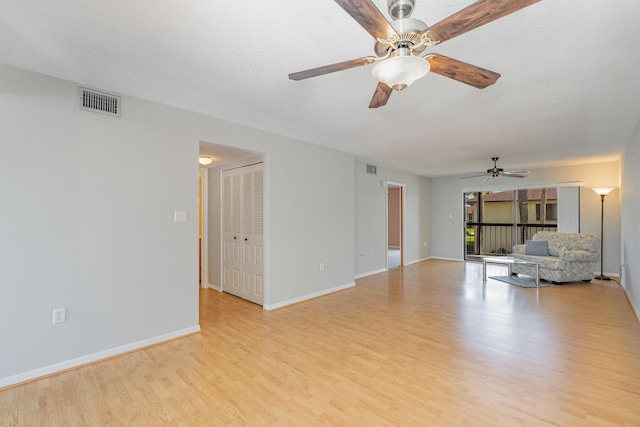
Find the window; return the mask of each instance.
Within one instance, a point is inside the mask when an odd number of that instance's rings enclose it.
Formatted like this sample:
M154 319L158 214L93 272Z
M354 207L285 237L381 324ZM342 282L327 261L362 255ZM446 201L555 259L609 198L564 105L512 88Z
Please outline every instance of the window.
M557 219L557 204L546 204L546 211L545 220L548 221L556 221ZM540 221L540 212L541 204L537 202L536 207L536 221Z

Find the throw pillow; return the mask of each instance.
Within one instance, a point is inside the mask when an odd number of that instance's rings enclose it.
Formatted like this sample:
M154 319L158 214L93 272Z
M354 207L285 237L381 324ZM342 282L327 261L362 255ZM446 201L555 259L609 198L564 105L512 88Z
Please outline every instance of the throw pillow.
M526 246L526 255L543 256L549 256L548 245L548 241L540 241L526 240L525 244Z

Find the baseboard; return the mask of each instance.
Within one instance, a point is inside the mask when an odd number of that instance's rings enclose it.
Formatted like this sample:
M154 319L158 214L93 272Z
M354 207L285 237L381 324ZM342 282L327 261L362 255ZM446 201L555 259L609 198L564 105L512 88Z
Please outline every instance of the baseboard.
M430 259L432 259L432 257L426 257L428 258L424 258L408 262L404 264L404 266L408 266L414 264L429 260Z
M617 273L609 273L605 272L602 274L606 277L610 277L617 280L619 283L620 279L620 275ZM600 275L600 271L596 271L598 272L593 272L594 277L595 276L599 276Z
M0 389L54 374L84 365L116 356L132 351L137 350L177 338L195 333L200 331L200 325L191 327L136 342L91 354L66 361L58 363L0 379Z
M373 275L386 272L389 271L385 268L377 270L376 270L360 274L355 276L355 280L359 279ZM405 263L403 266L407 266L425 261L432 259L432 257L426 257L428 258L424 258L411 261Z
M438 260L450 261L454 261L461 262L465 260L459 258L455 258L441 257L433 256L429 258L431 259Z
M360 274L355 276L355 279L358 279L381 273L385 272L388 270L385 268L377 270L376 270Z
M620 285L635 315L639 322L640 322L640 307L637 306L634 300L630 296L626 287L626 286L619 282Z
M263 309L267 310L271 310L302 302L308 300L312 299L332 293L347 289L355 286L355 281L350 283L332 288L318 292L278 303L266 305L263 305Z
M220 292L222 292L222 288L221 284L220 286L210 283L208 284L208 288L216 290Z

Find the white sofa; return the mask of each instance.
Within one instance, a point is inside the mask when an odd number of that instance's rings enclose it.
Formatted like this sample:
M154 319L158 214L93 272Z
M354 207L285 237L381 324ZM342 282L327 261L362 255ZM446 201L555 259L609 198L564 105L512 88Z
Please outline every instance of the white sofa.
M581 281L588 282L593 278L593 272L596 270L600 255L600 240L598 236L590 234L574 233L561 233L549 231L543 231L535 233L531 240L535 243L529 243L530 254L539 252L544 241L547 241L548 255L535 255L527 254L527 244L514 245L511 256L514 258L538 263L540 278L547 281L558 283ZM535 265L517 264L512 264L512 273L517 274L535 275Z

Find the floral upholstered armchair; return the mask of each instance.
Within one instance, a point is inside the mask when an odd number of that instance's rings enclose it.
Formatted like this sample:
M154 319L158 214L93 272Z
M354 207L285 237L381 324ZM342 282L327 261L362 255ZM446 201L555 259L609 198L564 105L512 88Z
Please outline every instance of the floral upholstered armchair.
M534 262L539 264L539 274L541 279L556 283L580 281L588 282L593 278L593 274L597 267L600 255L600 240L598 236L590 234L574 233L561 233L549 231L537 232L526 244L514 245L511 256L516 259ZM535 265L514 263L512 267L512 273L535 276Z

